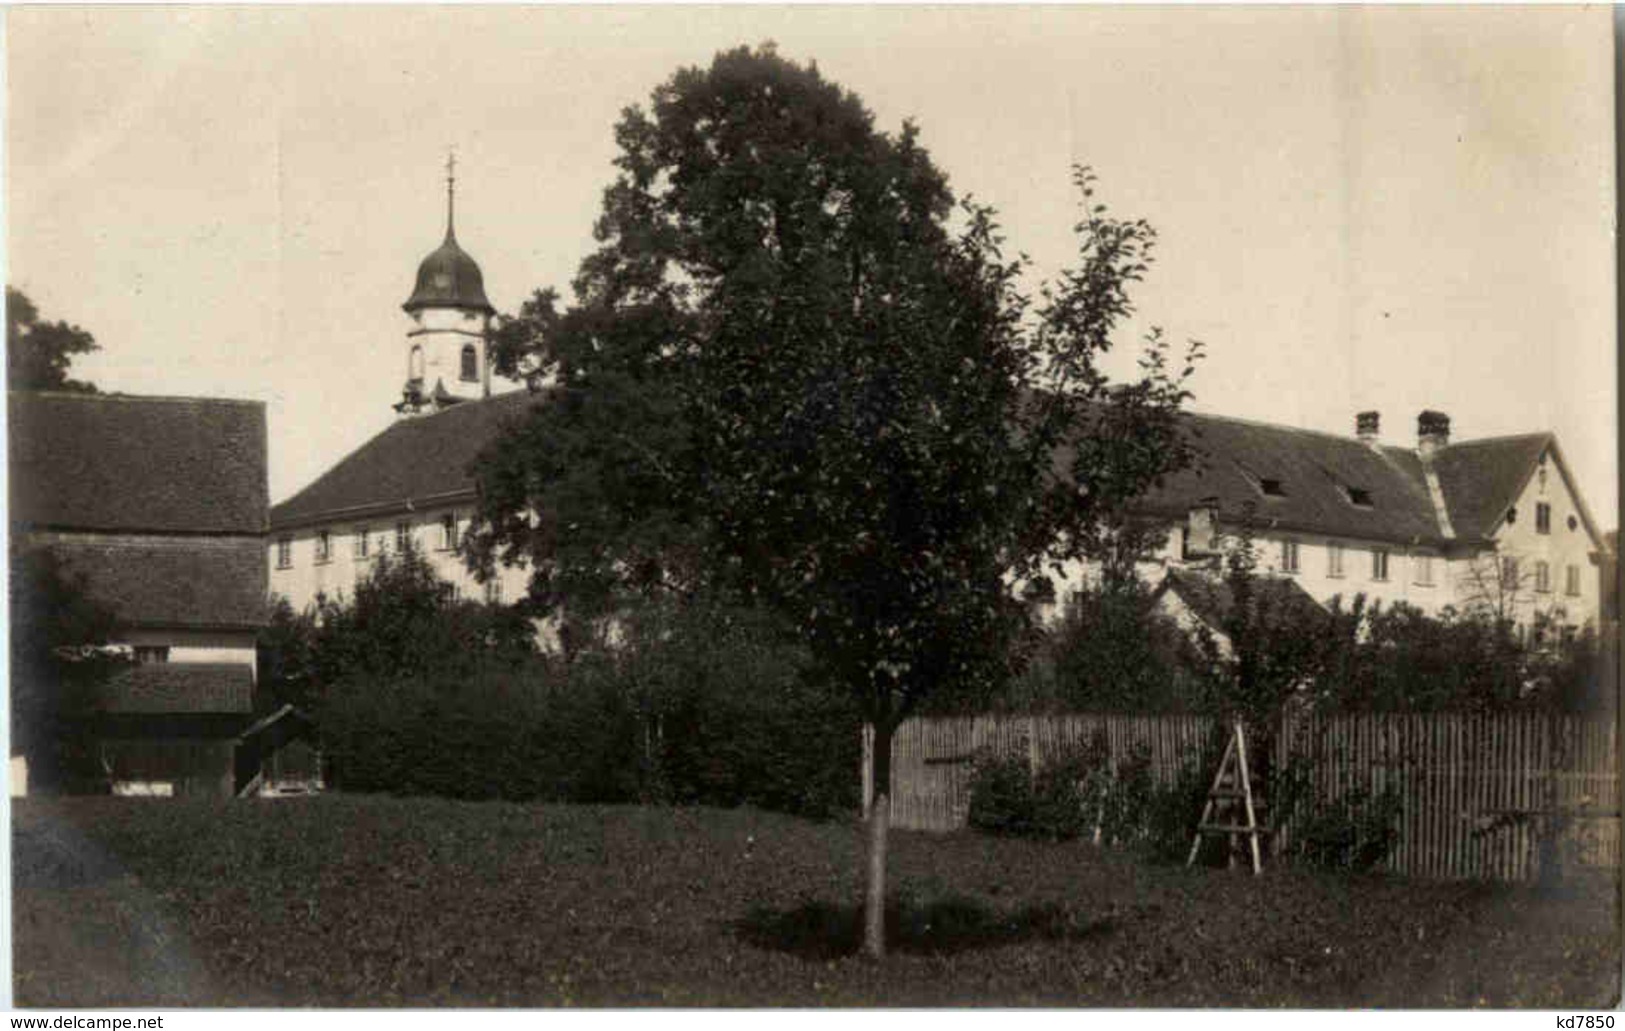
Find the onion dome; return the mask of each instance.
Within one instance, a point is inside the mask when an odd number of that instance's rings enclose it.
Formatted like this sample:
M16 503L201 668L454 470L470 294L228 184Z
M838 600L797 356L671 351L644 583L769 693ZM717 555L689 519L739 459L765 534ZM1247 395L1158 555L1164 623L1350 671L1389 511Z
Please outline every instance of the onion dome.
M483 277L479 266L457 243L454 228L454 181L448 174L448 222L446 236L441 246L424 258L418 269L415 290L402 307L410 314L425 308L449 308L494 314L483 288Z

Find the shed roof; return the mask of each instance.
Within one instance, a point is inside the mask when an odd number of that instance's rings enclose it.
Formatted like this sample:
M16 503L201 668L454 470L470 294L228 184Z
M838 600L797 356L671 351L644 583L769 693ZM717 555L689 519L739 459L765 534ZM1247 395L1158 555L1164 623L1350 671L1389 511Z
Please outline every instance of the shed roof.
M1222 632L1224 620L1231 614L1235 604L1234 594L1226 580L1219 576L1188 570L1170 569L1162 582L1154 591L1154 598L1169 592L1177 595L1195 615L1211 628ZM1263 577L1256 581L1256 591L1287 609L1322 615L1326 610L1294 580L1288 577Z
M245 664L211 663L156 663L130 667L114 675L101 687L97 710L109 714L191 714L210 713L239 714L252 712L253 669Z
M74 534L53 536L42 543L58 554L68 572L85 575L90 595L113 609L121 623L132 626L237 629L253 629L267 621L268 572L263 540L258 537L226 538Z
M268 526L266 407L255 401L97 394L8 392L10 511L13 522L52 527L107 531L263 534Z

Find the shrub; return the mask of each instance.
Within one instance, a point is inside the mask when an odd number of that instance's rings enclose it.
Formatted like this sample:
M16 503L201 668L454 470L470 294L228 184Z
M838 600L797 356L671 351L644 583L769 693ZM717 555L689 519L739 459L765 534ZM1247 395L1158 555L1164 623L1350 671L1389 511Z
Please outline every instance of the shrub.
M1014 754L990 754L979 760L972 778L968 825L974 829L995 835L1071 840L1099 832L1100 844L1134 848L1160 861L1183 857L1201 809L1209 772L1202 759L1184 766L1172 784L1158 784L1153 776L1149 753L1139 749L1121 762L1113 762L1103 733L1085 744L1073 745L1032 774L1024 750Z
M1370 871L1384 862L1399 839L1397 823L1402 811L1401 795L1392 785L1378 792L1359 785L1346 789L1334 799L1315 793L1305 762L1295 757L1276 777L1274 792L1277 814L1289 823L1290 834L1282 858L1322 867L1358 871Z
M1026 757L1016 754L989 754L978 758L970 783L970 801L967 818L970 827L993 835L1023 837L1033 835L1036 829L1036 810L1031 772Z
M728 806L747 804L814 817L853 812L858 804L859 725L850 708L815 686L798 652L748 616L686 613L639 621L616 647L583 651L570 663L535 655L507 662L454 663L409 674L363 670L340 679L324 692L318 717L335 784L343 789L470 799L538 800L581 803L666 802Z

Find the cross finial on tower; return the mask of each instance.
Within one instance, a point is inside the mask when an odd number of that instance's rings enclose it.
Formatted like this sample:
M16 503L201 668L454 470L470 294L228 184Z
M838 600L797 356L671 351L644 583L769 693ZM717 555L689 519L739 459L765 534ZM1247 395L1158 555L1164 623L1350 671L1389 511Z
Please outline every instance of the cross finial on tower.
M456 159L454 146L449 146L446 165L448 196L448 218L447 241L454 240L454 208L455 174Z

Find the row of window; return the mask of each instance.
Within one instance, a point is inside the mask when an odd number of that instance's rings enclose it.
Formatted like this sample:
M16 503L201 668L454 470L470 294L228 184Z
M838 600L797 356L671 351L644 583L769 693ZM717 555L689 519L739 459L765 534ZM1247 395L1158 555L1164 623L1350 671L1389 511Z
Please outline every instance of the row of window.
M1518 558L1510 557L1503 557L1501 563L1501 585L1503 590L1514 590L1523 586ZM1538 559L1534 564L1533 588L1536 593L1550 593L1553 589L1550 563ZM1569 596L1577 596L1581 594L1581 571L1578 565L1570 564L1565 567L1565 580L1564 593Z
M358 559L366 559L386 551L386 537L378 536L375 545L373 530L367 526L356 526L352 534L352 555ZM456 551L461 545L460 529L455 513L448 513L440 518L438 550ZM314 538L314 560L317 565L331 562L333 555L333 539L331 531L323 529L316 531ZM398 521L394 527L394 546L397 553L405 552L413 542L413 524L409 521ZM276 541L276 565L279 570L292 567L292 535L284 535Z
M1345 575L1345 547L1339 542L1329 542L1327 546L1327 576L1339 579ZM1371 579L1375 581L1387 581L1390 576L1390 551L1384 548L1371 548ZM1281 545L1281 568L1283 572L1296 573L1300 571L1300 542L1293 540L1282 540ZM1413 555L1412 559L1415 583L1424 586L1433 586L1433 555Z
M1414 583L1421 586L1434 586L1433 569L1434 555L1419 554L1412 556ZM1390 577L1390 550L1375 546L1371 551L1371 580L1385 583ZM1327 577L1338 578L1345 576L1345 548L1340 542L1328 542L1327 547ZM1281 550L1280 567L1283 572L1296 573L1300 571L1300 542L1288 539L1280 542ZM1547 561L1539 560L1534 563L1534 590L1538 593L1550 593L1552 589L1551 567ZM1565 595L1578 597L1581 593L1581 568L1570 563L1565 569ZM1504 586L1519 585L1519 563L1515 557L1502 557L1501 580Z

